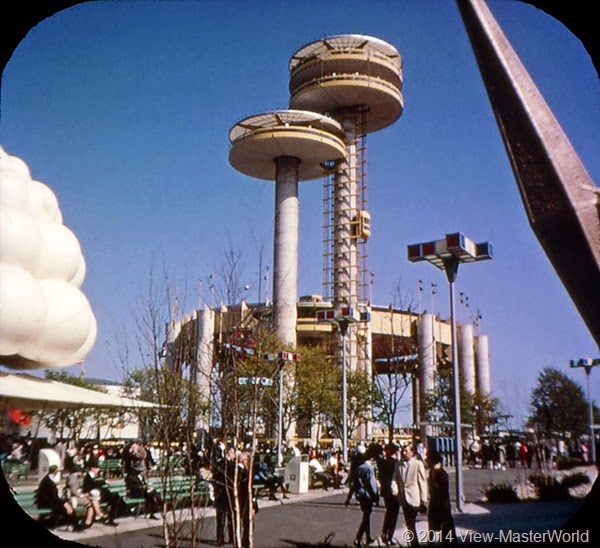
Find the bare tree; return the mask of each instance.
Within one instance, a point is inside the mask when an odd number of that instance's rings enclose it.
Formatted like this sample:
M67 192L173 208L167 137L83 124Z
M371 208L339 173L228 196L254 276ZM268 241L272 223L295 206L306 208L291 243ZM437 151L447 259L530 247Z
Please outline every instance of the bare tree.
M190 357L194 354L195 341L186 331L181 329L182 323L178 317L182 296L164 270L162 278L157 279L151 267L147 292L138 298L137 307L133 310L134 340L139 356L138 366L133 368L129 362L124 385L129 394L157 403L157 408L152 410L139 410L139 418L146 441L157 441L161 447L156 472L160 480L160 493L163 501L162 518L171 517L163 520L163 538L166 546L175 548L183 544L195 546L198 540L199 522L203 517L202 509L204 494L200 489L195 448L194 431L191 427L194 412L206 405L191 375ZM180 475L191 479L180 482ZM134 361L127 355L128 362Z

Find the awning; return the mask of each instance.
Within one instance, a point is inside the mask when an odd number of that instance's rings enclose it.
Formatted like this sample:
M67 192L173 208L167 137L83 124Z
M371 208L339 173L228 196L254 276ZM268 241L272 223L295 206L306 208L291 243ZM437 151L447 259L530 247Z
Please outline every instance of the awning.
M0 403L3 408L16 408L26 411L42 409L73 408L157 408L159 404L119 396L96 391L73 385L36 377L26 374L9 374L0 372Z

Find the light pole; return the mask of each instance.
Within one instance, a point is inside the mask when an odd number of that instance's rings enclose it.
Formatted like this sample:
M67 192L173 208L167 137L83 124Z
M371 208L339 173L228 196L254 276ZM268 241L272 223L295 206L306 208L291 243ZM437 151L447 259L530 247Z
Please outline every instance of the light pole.
M445 239L409 245L407 249L407 257L410 262L417 262L426 261L445 271L449 284L452 354L454 406L455 452L456 482L456 503L458 511L462 511L463 493L461 417L460 408L460 391L456 329L454 289L458 268L461 263L475 262L492 258L492 246L489 242L475 243L460 233L446 234Z
M594 366L600 365L600 359L584 358L586 359L572 360L570 362L570 367L573 368L583 367L586 373L588 397L589 417L590 439L590 455L592 464L596 462L595 435L594 429L593 406L591 397L590 378L591 371Z
M343 307L338 315L334 309L317 311L317 317L318 321L331 323L337 326L342 337L342 451L344 464L348 462L348 444L347 421L347 378L346 355L346 336L348 328L351 323L355 323L369 321L369 312L360 313L351 307Z
M277 465L279 468L282 464L283 423L283 370L286 362L291 361L300 361L301 355L296 353L284 352L279 352L277 353L266 353L263 355L263 359L277 363L278 373L278 414Z

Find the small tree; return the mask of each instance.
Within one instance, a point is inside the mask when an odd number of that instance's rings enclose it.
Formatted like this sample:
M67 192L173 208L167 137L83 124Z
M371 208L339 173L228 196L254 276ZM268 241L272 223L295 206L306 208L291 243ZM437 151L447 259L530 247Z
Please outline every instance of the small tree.
M546 367L539 374L537 378L537 384L532 391L530 397L530 414L527 420L527 425L546 435L559 432L562 436L568 433L575 437L587 432L589 427L587 423L588 417L588 403L581 386L557 369ZM598 410L594 405L594 417L598 417Z
M303 346L298 349L302 356L302 360L297 370L297 415L298 419L317 426L317 440L320 439L325 424L332 408L341 409L340 402L341 371L335 362L334 357L329 354L323 344L313 346Z

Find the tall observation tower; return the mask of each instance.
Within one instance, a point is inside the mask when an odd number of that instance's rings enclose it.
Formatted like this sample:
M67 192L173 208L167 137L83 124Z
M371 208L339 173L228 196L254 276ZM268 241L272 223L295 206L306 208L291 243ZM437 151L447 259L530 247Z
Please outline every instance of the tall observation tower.
M346 148L342 139L344 134L340 123L319 113L296 110L282 110L252 116L237 123L231 130L229 135L231 146L229 157L230 164L239 171L252 177L275 182L275 214L273 274L273 327L283 342L296 346L298 248L298 182L321 178L323 174L322 164L334 162L346 156Z
M379 39L363 35L349 34L328 37L305 45L294 54L289 62L290 78L290 108L305 109L325 114L338 121L343 129L343 140L347 148L347 154L328 165L329 172L325 182L324 291L336 310L346 307L365 310L370 304L368 300L368 286L370 282L367 267L366 242L370 233L370 216L366 209L366 134L386 128L397 120L403 112L402 81L402 58L395 47ZM341 355L341 345L346 343L346 355L352 369L370 370L369 324L357 324L361 326L348 331L348 335L338 341Z

